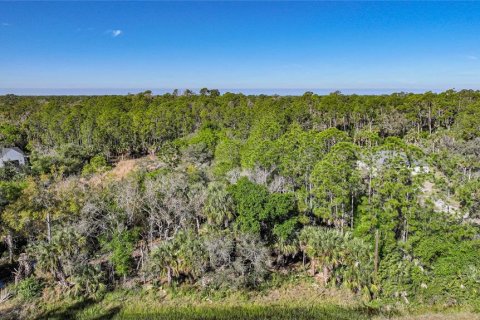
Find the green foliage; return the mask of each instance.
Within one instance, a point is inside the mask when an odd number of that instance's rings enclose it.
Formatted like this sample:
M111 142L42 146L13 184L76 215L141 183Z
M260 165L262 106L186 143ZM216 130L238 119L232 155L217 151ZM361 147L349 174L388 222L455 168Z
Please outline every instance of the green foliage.
M70 289L70 293L75 297L99 298L107 291L107 287L105 283L105 275L103 270L101 270L100 266L82 265L77 268L76 272L72 278L73 285Z
M90 159L89 163L84 166L82 170L82 175L89 175L91 174L104 172L110 169L110 168L104 156L102 155L97 155Z
M301 243L302 249L311 260L311 271L313 275L317 272L317 265L322 268L322 275L325 283L334 282L341 280L338 284L342 284L357 292L367 293L364 299L369 300L376 289L373 285L372 272L373 267L372 248L361 240L357 238L353 238L351 233L347 232L343 234L336 230L322 228L309 226L303 229L299 237Z
M21 194L23 189L26 187L25 183L20 181L0 181L0 205L4 205L13 202L19 198Z
M321 218L329 225L333 224L337 227L343 229L349 224L353 226L354 199L360 191L360 177L356 169L358 156L357 155L358 151L355 145L345 142L340 142L328 154L324 159L316 164L310 179L313 185L312 192L316 206L314 211L315 215Z
M27 300L39 297L44 287L43 283L38 279L32 276L29 277L24 279L20 281L16 287L16 291L17 293L22 299Z
M241 231L260 235L261 229L261 225L260 216L266 217L267 214L263 208L268 200L268 190L264 187L251 182L246 178L241 178L236 185L232 186L230 190L233 196L238 214L236 220L236 224Z
M222 137L218 142L214 154L214 160L215 158L214 167L214 173L218 176L223 176L229 171L235 168L240 166L240 151L241 145L239 141L226 137Z
M480 215L480 179L473 179L467 181L463 184L457 188L458 197L463 206L470 212L472 216L476 216Z
M37 270L51 275L53 279L63 286L68 287L69 283L68 277L76 275L83 266L86 248L86 239L77 233L73 229L65 228L54 233L50 241L39 241L28 248L28 252L30 256L35 258Z
M197 144L201 143L205 144L208 149L213 152L217 143L218 138L218 134L217 133L214 129L207 127L197 132L188 142L190 144Z
M103 247L109 252L111 252L110 261L114 265L115 272L118 276L125 277L130 273L132 266L133 261L132 256L138 236L138 230L124 230L122 231L118 231L113 234L111 240L103 240Z
M411 175L411 170L405 163L405 159L399 154L391 150L390 152L381 154L383 164L374 172L369 172L369 190L368 194L362 197L362 203L358 206L359 214L359 220L356 226L356 233L364 237L373 243L373 235L375 230L380 230L382 239L381 246L381 252L388 252L394 248L398 239L405 243L408 238L408 229L410 224L415 221L420 209L417 204L419 191L418 181Z
M180 150L181 144L179 140L174 140L176 141L169 141L163 144L160 150L157 154L160 160L161 160L168 165L173 167L177 165L180 159Z
M278 274L286 270L297 274L301 262L309 262L313 273L321 272L326 284L349 288L366 301L372 298L389 302L457 305L478 303L480 188L479 92L466 90L419 94L402 93L378 96L343 95L339 92L321 96L308 92L301 96L258 96L218 92L204 87L198 95L188 90L183 94L154 95L150 92L121 96L75 97L32 97L0 96L0 144L21 147L29 155L28 163L25 167L6 166L0 169L0 234L14 263L20 253L27 252L35 262L35 274L75 296L94 297L118 285L118 277L182 284L197 288L229 290L260 287L272 272ZM83 179L82 175L104 172L121 159L131 158L135 173L124 176L116 170L108 179Z
M263 167L268 168L276 162L278 158L278 148L276 148L275 140L278 138L283 131L283 126L275 116L271 115L265 115L256 121L251 130L249 138L246 141L241 151L241 162L243 167L252 168L257 165Z
M200 240L190 231L185 232L179 232L173 239L163 242L153 250L149 258L147 267L147 272L155 277L162 276L166 276L168 285L172 285L174 279L181 274L185 274L199 277L198 276L202 274L205 268L205 253Z
M276 230L274 234L284 239L288 238L293 234L296 224L296 220L292 220L287 224L283 226L278 226L293 217L295 206L295 200L293 194L284 194L274 193L270 194L266 188L250 181L244 177L239 180L236 185L231 186L230 190L234 199L238 215L235 221L236 225L240 231L260 235L263 239L272 240L271 230Z
M47 153L33 152L30 159L33 172L40 174L52 173L56 171L60 171L69 174L79 173L82 169L83 165L90 156L90 148L73 144L63 144Z
M480 136L480 118L479 103L475 104L471 104L460 113L459 118L457 124L457 130L460 134L462 138L469 140Z
M221 183L213 182L208 186L206 202L205 200L204 212L207 218L207 220L210 224L219 225L219 226L223 225L228 226L229 222L234 219L234 206L232 197L228 191L226 185Z
M8 123L1 123L0 126L0 146L8 147L17 146L21 146L23 143L24 135L23 137L24 132L21 131L16 125Z

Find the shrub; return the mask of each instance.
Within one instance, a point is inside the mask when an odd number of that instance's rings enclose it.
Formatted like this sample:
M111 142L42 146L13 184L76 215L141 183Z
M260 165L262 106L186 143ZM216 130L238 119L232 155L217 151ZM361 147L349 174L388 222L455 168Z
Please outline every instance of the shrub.
M135 248L135 244L138 238L138 230L137 229L133 230L126 230L122 232L116 232L110 241L103 240L103 245L107 252L111 252L110 261L113 264L115 272L118 276L125 277L128 275L131 270L132 265L133 261L132 254Z
M31 276L31 277L26 278L20 282L17 286L17 294L22 298L25 300L31 299L39 296L44 286L42 282L35 278L36 277Z
M84 166L82 170L82 175L86 175L103 172L107 171L110 168L104 156L102 155L96 155L91 159L89 163Z
M80 267L76 274L73 278L73 285L70 292L73 296L77 297L81 296L84 297L88 297L99 298L104 294L106 290L106 286L104 283L105 274L101 269L99 265L95 266L89 265L85 265Z

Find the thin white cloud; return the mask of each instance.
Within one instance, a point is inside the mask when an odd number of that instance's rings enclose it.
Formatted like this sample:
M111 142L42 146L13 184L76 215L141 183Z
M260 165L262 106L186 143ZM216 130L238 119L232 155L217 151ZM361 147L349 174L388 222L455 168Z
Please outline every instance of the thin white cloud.
M92 27L84 28L79 27L75 30L78 32L90 32L96 30ZM105 33L109 33L112 31L108 31Z
M119 36L123 34L123 31L118 29L114 29L116 30L112 30L108 33L110 33L113 38L114 36L114 38Z
M469 60L478 60L478 57L474 55L468 55L465 57Z
M11 24L6 22L2 22L1 24L4 28L5 27L11 26Z

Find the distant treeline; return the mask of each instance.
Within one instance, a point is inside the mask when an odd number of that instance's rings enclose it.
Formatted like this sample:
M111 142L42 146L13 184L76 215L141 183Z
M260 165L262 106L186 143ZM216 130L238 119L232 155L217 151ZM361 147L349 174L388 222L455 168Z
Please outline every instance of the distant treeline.
M451 90L441 93L409 94L405 93L377 96L342 95L339 91L322 97L308 92L301 96L249 96L227 93L222 95L216 90L204 90L198 95L188 91L181 95L173 94L153 96L148 92L135 95L83 97L62 96L56 97L22 97L10 95L0 97L0 108L3 119L2 130L3 143L30 147L33 151L36 147L51 148L66 144L73 144L91 148L96 152L103 152L109 155L146 154L150 151L158 150L164 143L190 134L203 127L209 126L217 130L230 130L233 136L243 139L247 138L252 127L264 117L272 117L279 126L278 133L285 132L291 123L298 123L303 129L321 131L332 127L347 132L356 142L391 136L416 138L424 134L431 134L441 129L451 129L455 124L460 136L466 139L474 138L479 105L480 92L468 90L457 92Z

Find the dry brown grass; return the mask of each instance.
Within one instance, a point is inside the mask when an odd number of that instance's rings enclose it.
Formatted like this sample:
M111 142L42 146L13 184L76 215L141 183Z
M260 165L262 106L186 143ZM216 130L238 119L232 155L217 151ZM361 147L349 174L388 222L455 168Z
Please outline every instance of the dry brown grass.
M112 169L106 172L94 175L88 178L85 182L95 186L98 186L105 182L112 181L119 181L124 179L135 172L142 169L146 169L147 171L151 171L162 167L165 163L160 162L156 156L149 155L141 158L133 159L126 159L118 161Z
M398 317L390 318L393 320L475 320L480 319L480 315L475 313L467 312L460 312L456 313L429 313L418 315L407 315Z

